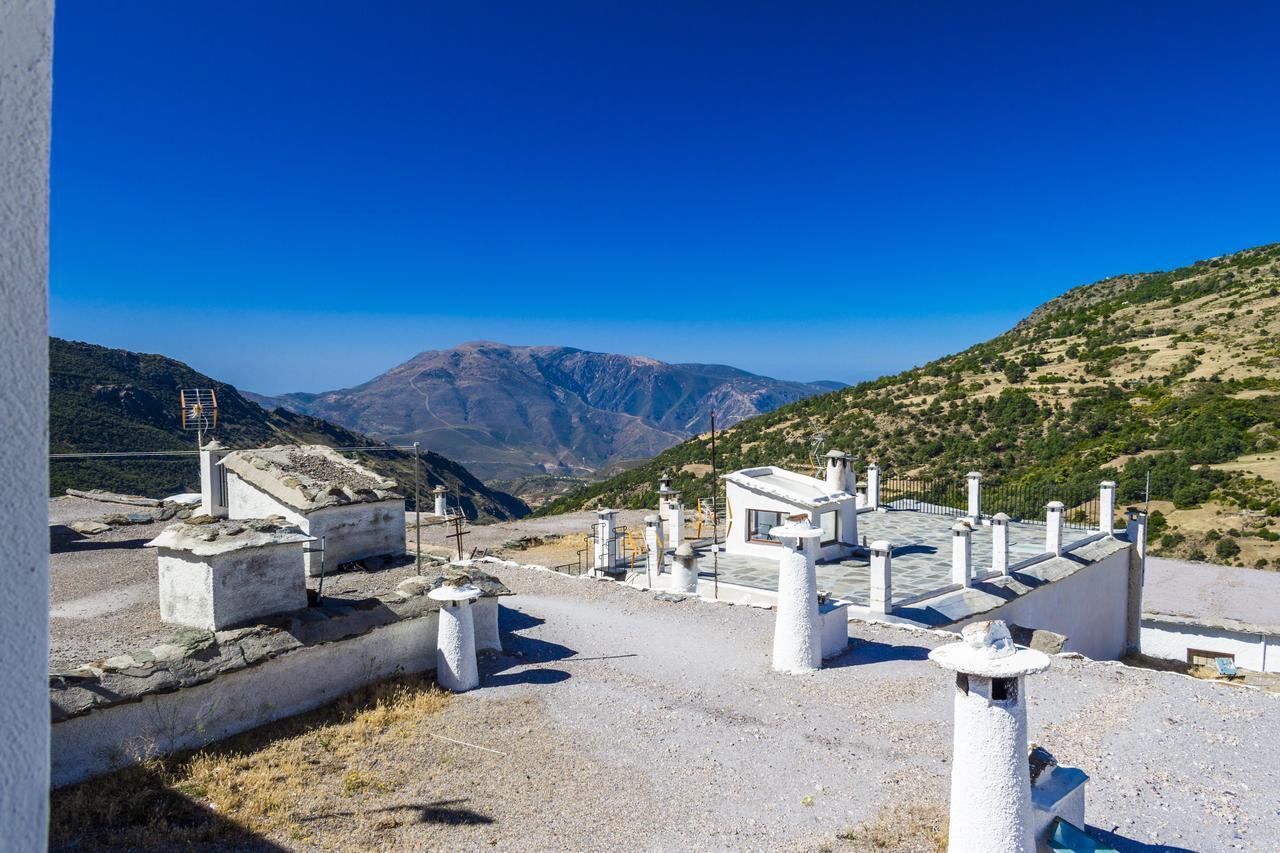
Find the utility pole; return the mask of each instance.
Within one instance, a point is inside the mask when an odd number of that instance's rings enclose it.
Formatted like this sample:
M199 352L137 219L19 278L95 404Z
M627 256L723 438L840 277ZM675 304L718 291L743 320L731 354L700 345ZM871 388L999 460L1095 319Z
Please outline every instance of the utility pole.
M456 542L457 551L459 560L463 560L462 537L470 534L462 529L462 525L466 522L466 516L460 513L448 520L454 525L454 532L445 538L453 538Z
M719 490L718 483L716 452L716 438L715 413L714 409L710 412L711 432L712 500L713 524L713 598L718 599L718 560L719 546L718 535L719 511L717 500Z
M421 541L420 508L421 499L420 486L420 442L416 441L413 443L414 453L414 489L415 511L415 534L416 540L415 549L417 574L421 576Z

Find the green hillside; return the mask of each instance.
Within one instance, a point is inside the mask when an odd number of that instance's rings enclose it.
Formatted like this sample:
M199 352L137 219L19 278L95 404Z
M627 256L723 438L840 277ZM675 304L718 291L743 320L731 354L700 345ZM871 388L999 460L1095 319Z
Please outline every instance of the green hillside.
M50 338L50 447L52 453L195 450L196 435L181 429L179 395L180 389L213 388L219 401L219 420L215 437L232 449L289 443L315 443L333 446L371 446L384 444L323 420L282 410L268 411L244 398L234 387L210 378L173 359ZM199 489L198 469L194 457L171 459L103 459L50 462L51 494L62 494L66 488L100 488L157 497ZM442 483L457 497L472 519L496 520L520 517L529 511L519 499L485 486L462 466L435 453L422 452L423 491ZM365 464L396 480L404 494L413 496L413 452L390 450L356 454Z
M809 470L812 436L825 432L827 447L853 452L861 465L874 459L890 474L945 478L958 484L969 470L983 471L987 485L1023 486L1035 492L1089 493L1105 476L1118 480L1122 504L1141 500L1150 471L1155 549L1170 554L1273 567L1280 556L1280 486L1280 244L1272 244L1170 271L1120 276L1076 288L1042 306L1008 332L961 352L901 373L801 401L743 422L717 436L720 471L766 463ZM655 505L657 476L670 471L687 497L711 494L709 436L701 435L669 450L637 468L542 506L540 515L602 505L637 507Z

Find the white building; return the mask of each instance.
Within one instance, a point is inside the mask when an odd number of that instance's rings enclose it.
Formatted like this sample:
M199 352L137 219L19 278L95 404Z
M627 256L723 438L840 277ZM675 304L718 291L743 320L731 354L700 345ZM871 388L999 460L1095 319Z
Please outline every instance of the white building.
M1216 658L1231 658L1238 668L1258 672L1280 672L1280 573L1149 557L1146 568L1141 625L1141 652L1148 656L1213 667Z
M764 466L736 471L725 475L728 522L725 538L725 553L777 558L780 541L769 531L782 525L792 516L807 515L812 526L822 530L816 555L823 560L834 560L850 556L857 541L857 511L852 485L844 483L838 485L773 466ZM847 463L841 470L851 470Z
M393 491L396 484L327 447L283 445L265 449L232 451L220 461L226 476L226 515L234 520L282 516L312 538L323 541L325 571L333 571L339 564L376 556L398 556L405 553L405 498ZM315 547L306 554L307 575L319 575L322 553Z

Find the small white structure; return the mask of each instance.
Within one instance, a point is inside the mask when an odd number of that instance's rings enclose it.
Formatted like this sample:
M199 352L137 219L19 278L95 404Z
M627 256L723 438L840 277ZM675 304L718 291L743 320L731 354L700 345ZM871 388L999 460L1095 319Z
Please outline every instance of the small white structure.
M1085 826L1085 796L1088 777L1081 769L1060 766L1052 755L1040 747L1032 747L1029 757L1029 768L1032 803L1032 831L1038 850L1049 850L1046 840L1051 832L1055 818L1060 818L1082 832Z
M672 593L694 594L698 593L698 584L699 570L698 559L690 544L686 542L681 544L675 549L672 567L672 577L670 587Z
M867 497L866 505L873 509L878 509L881 502L881 470L877 464L873 461L868 464L866 471Z
M271 615L305 609L308 603L303 567L303 544L314 540L280 516L243 521L224 520L216 521L203 517L171 525L146 545L158 549L159 579L159 604L163 622L210 630L222 630Z
M975 526L981 522L981 472L973 471L967 474L967 502L968 520Z
M1009 527L1010 517L1001 511L991 518L992 560L992 572L1001 575L1008 575L1010 566Z
M662 520L666 531L665 540L668 547L677 548L683 542L684 519L684 508L679 491L670 488L670 477L664 477L659 492L659 516Z
M597 518L593 525L592 546L593 557L592 566L596 572L608 572L613 570L617 564L616 521L616 510L605 508L596 510Z
M1024 680L1027 675L1043 671L1051 665L1048 656L1039 651L1015 646L1003 621L984 621L964 626L961 641L934 649L928 657L956 675L949 841L950 853L985 853L995 851L1030 853L1036 849L1028 759L1027 725Z
M228 451L217 439L213 439L200 449L200 477L201 487L200 514L215 518L226 518L228 513L226 471L219 466Z
M1114 535L1114 528L1117 484L1113 481L1103 481L1100 485L1100 499L1099 503L1100 525L1100 530L1107 535Z
M657 514L652 514L645 517L645 539L647 559L646 564L647 569L650 573L649 583L655 583L662 570L665 560L665 546L663 529L661 519Z
M228 515L231 519L252 519L281 515L305 533L324 542L323 556L316 548L305 556L307 575L319 575L322 563L331 572L340 564L375 556L397 556L405 554L405 499L394 491L396 483L322 445L284 445L265 449L230 451L220 465L226 472Z
M870 583L869 606L873 613L884 614L892 612L892 544L885 540L877 540L870 545Z
M952 526L952 561L951 582L962 587L970 587L973 581L972 560L972 537L973 527L965 520L959 520Z
M816 545L823 531L811 526L807 517L800 516L770 530L781 546L779 570L777 610L773 648L773 670L790 673L809 672L820 668L822 659L822 639L820 635L815 556Z
M1280 573L1151 557L1147 559L1141 623L1141 652L1145 655L1195 665L1214 667L1218 658L1230 659L1237 668L1257 672L1280 673Z
M778 540L770 531L795 514L807 514L811 526L818 531L817 557L824 560L842 559L851 555L857 543L857 511L854 493L841 489L834 491L828 482L773 466L765 466L736 471L725 475L729 522L725 537L725 553L771 558L777 556Z
M1059 556L1062 552L1064 527L1064 516L1065 508L1063 503L1055 500L1048 503L1046 507L1046 529L1045 552Z
M447 490L443 485L439 485L433 488L434 501L433 510L433 514L444 519L448 515L447 498Z
M472 603L481 596L481 590L471 585L469 577L461 576L449 580L427 594L432 599L441 602L437 639L437 681L444 688L456 693L468 691L480 686L476 653L476 639Z

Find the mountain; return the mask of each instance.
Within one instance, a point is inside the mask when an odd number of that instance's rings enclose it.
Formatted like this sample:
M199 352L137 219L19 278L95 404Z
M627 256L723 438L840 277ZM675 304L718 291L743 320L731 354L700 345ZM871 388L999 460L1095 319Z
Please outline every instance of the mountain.
M181 428L179 394L181 389L214 388L219 406L216 437L230 448L258 447L286 443L317 443L340 447L362 447L382 444L360 434L315 417L279 410L268 412L229 385L216 381L172 359L50 337L50 447L52 453L176 450L195 450L196 435ZM51 494L62 494L67 487L105 489L159 497L179 492L199 490L198 469L192 457L144 459L55 460L51 462ZM458 498L472 519L501 520L527 515L528 507L516 497L486 487L463 466L435 453L423 452L421 459L423 492L441 483ZM413 497L413 452L390 449L356 454L364 463L397 481L403 494Z
M1280 243L1204 261L1170 271L1118 276L1078 287L1038 308L1011 330L991 340L917 368L821 396L808 398L740 423L717 436L719 470L771 463L809 469L812 436L825 433L825 447L851 451L861 463L877 460L887 474L940 478L958 488L967 470L982 470L987 485L1023 488L1034 494L1088 495L1106 476L1118 481L1122 505L1144 501L1147 473L1151 473L1152 545L1157 553L1280 569L1280 379ZM654 506L656 477L669 470L688 499L711 494L709 436L700 435L625 473L551 501L538 511L547 514L596 505Z
M481 341L442 351L427 351L355 388L319 393L253 398L264 404L316 416L395 443L416 442L461 462L486 480L549 475L583 477L611 464L644 459L708 428L712 409L723 426L830 389L830 384L790 382L767 378L723 365L671 364L640 357L589 352L565 347L521 347Z

